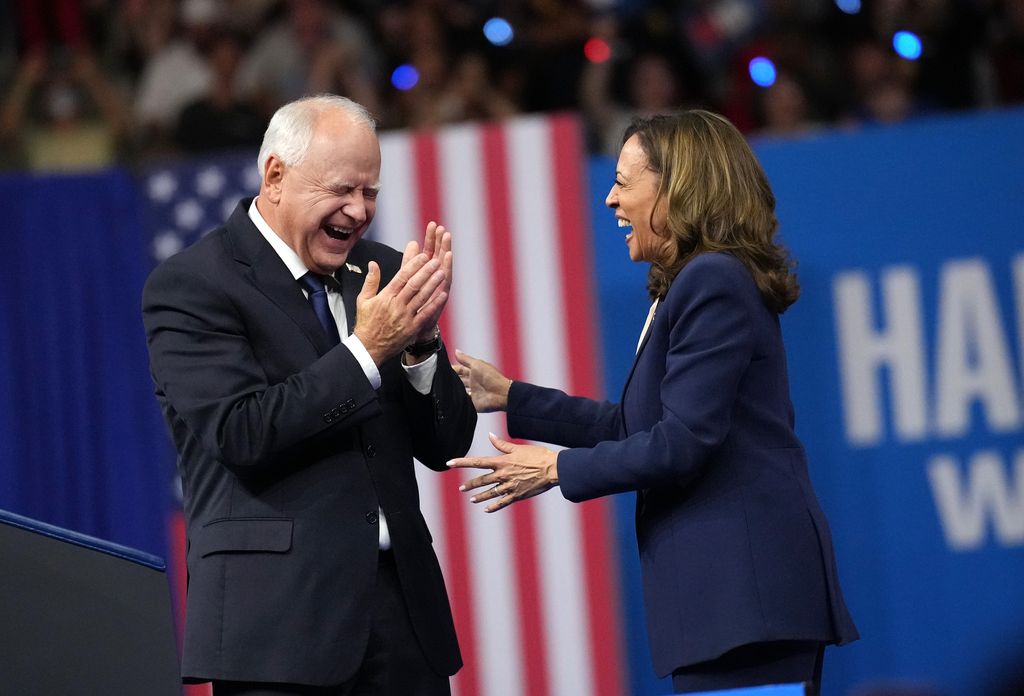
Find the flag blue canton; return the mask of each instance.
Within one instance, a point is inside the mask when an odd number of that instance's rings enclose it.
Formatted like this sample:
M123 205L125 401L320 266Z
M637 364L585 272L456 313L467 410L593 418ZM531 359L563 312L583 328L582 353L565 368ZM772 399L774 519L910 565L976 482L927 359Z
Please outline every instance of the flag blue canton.
M158 263L191 244L224 222L232 214L240 199L258 194L260 180L254 153L246 152L154 166L142 174L141 185L145 206L146 229L150 236L149 249L151 258Z

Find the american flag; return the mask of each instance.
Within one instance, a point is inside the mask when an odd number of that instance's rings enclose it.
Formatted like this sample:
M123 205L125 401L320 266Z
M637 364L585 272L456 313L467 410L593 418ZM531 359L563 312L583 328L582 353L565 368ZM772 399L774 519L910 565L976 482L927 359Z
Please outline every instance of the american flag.
M370 236L401 250L409 239L421 239L426 222L436 219L454 233L455 282L441 326L446 345L494 362L510 376L583 395L599 396L598 342L581 136L578 120L568 115L524 117L493 124L464 124L427 132L382 133L381 195ZM554 491L490 515L457 490L461 481L475 474L457 471L438 474L420 466L418 476L423 508L445 576L465 665L452 681L455 696L542 696L622 694L625 688L610 506L601 500L574 506ZM154 169L142 183L149 200L153 258L165 258L224 220L243 195L255 195L259 184L254 154ZM481 414L472 454L493 454L486 432L507 436L503 414Z

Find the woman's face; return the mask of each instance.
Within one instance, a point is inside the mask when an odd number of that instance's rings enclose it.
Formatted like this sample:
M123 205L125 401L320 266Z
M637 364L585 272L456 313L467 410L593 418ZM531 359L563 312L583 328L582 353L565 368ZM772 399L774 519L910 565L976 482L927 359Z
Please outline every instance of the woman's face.
M652 262L657 258L663 239L654 230L664 231L667 217L664 202L657 197L661 177L647 167L648 159L640 144L638 136L633 135L623 145L617 163L615 182L606 198L606 205L614 210L620 228L630 228L625 237L631 260Z

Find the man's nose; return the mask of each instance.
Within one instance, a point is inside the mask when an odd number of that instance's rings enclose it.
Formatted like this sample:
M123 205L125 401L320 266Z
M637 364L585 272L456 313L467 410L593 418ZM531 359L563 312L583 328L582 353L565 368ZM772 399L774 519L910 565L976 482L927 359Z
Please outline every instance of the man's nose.
M355 220L357 224L361 224L366 221L367 213L367 208L364 196L360 193L353 193L349 200L342 206L342 212L347 216Z

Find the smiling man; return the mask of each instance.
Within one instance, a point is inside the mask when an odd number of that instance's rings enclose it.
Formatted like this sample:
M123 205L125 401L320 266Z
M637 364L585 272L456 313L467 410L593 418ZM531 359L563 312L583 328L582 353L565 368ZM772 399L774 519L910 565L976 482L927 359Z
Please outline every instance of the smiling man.
M143 293L143 313L157 397L177 448L187 526L189 580L182 674L186 682L213 681L213 694L450 694L448 677L462 665L444 584L419 505L413 458L436 470L468 450L477 416L451 365L436 326L452 281L451 234L433 222L427 225L423 248L411 241L402 253L362 238L374 216L380 173L380 152L373 119L358 103L325 94L284 105L271 120L258 158L262 184L255 200L243 200L226 224L153 270Z

